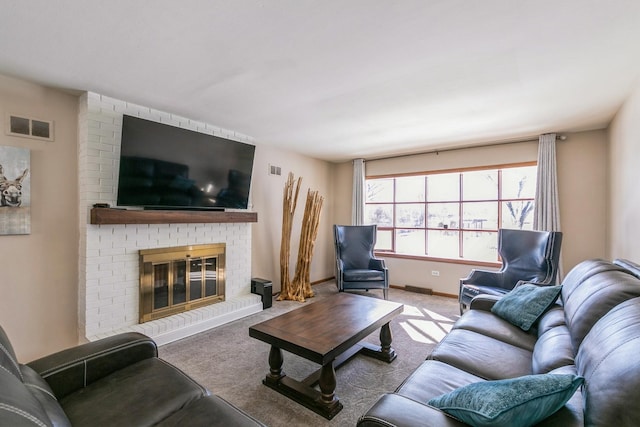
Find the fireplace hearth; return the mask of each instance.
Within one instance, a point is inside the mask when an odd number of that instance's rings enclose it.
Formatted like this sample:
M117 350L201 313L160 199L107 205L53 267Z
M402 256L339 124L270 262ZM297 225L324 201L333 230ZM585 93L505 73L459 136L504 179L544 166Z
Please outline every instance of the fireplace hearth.
M225 300L225 243L149 249L139 251L140 267L140 311L139 322L143 323L220 302Z

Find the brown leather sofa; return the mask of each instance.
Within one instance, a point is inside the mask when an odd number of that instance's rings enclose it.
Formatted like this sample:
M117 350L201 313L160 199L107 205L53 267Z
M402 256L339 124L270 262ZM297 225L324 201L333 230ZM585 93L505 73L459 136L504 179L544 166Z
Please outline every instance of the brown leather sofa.
M5 331L0 327L0 426L152 426L262 426L264 425L219 397L212 394L180 370L159 358L155 342L143 335L136 333L125 333L68 349L25 364L19 364Z
M548 373L579 375L585 382L562 408L538 424L542 426L585 426L620 427L640 425L640 361L640 267L627 260L588 260L577 265L564 279L559 301L541 317L533 329L526 332L492 313L491 308L498 298L494 296L479 296L472 300L469 310L456 322L451 330L427 358L394 392L383 395L358 421L358 426L462 426L462 422L427 404L433 398L472 383Z

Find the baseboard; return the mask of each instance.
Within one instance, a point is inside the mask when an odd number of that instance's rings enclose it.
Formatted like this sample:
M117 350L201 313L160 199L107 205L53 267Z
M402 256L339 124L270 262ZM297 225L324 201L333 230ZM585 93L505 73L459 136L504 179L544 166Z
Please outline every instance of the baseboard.
M405 291L429 295L433 295L433 290L430 288L426 288L408 285L404 286Z
M316 281L311 282L312 287L314 285L320 284L333 280L335 280L335 276L334 276L327 278L318 280Z
M393 288L422 294L437 296L445 297L454 299L458 299L458 295L440 292L435 292L430 288L426 288L408 285L396 285L390 284L389 288ZM327 278L311 282L312 286L324 283L333 280L335 280L335 276Z
M446 293L440 292L433 292L433 295L435 296L448 297L446 298L458 299L458 295Z

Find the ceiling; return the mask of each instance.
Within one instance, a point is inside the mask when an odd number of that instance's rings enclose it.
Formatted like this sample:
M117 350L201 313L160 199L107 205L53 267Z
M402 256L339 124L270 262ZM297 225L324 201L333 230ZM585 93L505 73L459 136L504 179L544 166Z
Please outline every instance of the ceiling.
M255 138L256 145L268 145L331 161L365 158L531 138L546 132L566 132L605 128L637 82L640 70L640 1L634 0L249 0L56 0L0 0L0 73L67 90L91 91L202 121Z

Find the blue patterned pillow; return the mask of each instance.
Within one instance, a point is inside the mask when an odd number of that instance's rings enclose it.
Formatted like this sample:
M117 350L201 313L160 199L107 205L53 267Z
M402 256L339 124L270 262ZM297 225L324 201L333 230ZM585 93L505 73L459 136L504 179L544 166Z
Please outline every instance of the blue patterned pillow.
M575 375L542 374L538 375L530 375L512 379L479 382L470 384L443 395L431 399L428 404L437 408L472 426L481 427L487 426L496 427L525 427L532 426L550 416L564 406L583 382L583 378Z
M531 284L524 284L515 288L497 301L491 309L493 313L527 332L541 315L548 310L558 297L562 289L562 285L552 286L542 286Z

